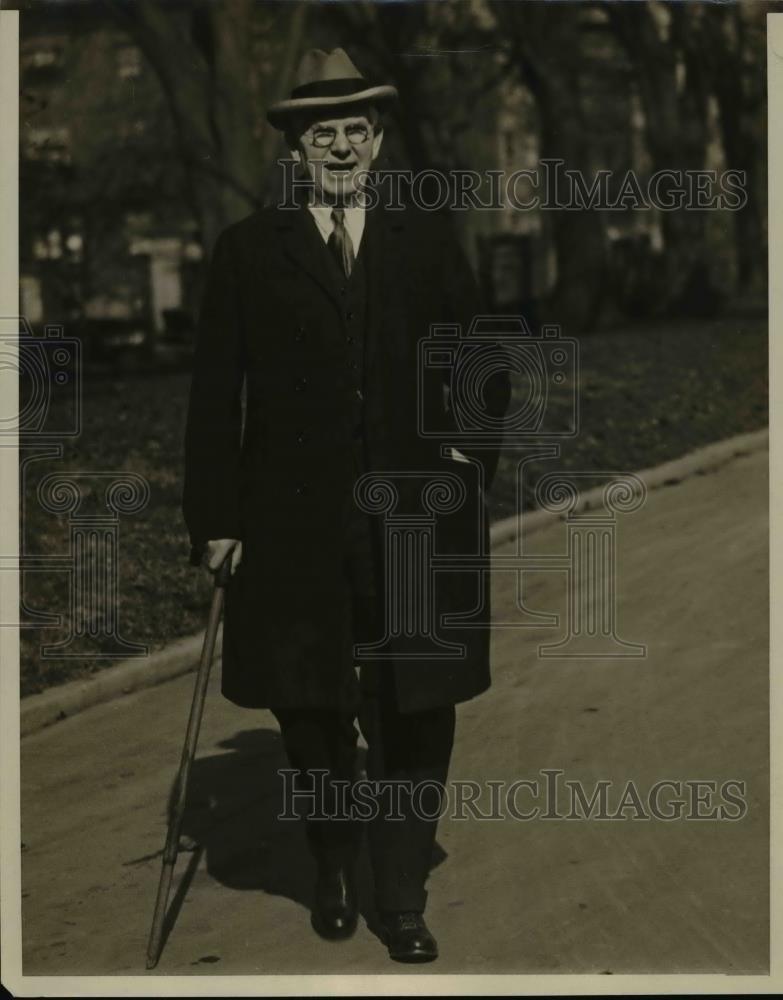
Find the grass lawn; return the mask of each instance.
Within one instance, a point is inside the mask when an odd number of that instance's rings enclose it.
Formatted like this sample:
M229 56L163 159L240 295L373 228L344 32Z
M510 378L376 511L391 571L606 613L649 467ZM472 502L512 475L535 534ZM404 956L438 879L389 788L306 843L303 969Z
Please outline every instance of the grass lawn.
M599 471L632 471L671 459L710 442L765 426L768 420L767 377L767 326L764 318L643 326L579 337L580 362L576 382L580 409L579 434L562 442L558 459L530 463L523 504L530 506L537 475L560 470ZM119 518L119 628L122 638L154 649L203 628L212 584L205 572L188 566L188 540L180 512L182 443L188 381L184 374L163 375L84 379L82 435L64 446L63 456L28 462L24 477L23 551L31 556L65 554L68 549L68 519L42 509L35 492L40 478L54 472L136 472L147 480L152 495L142 512ZM40 646L65 638L70 620L68 573L48 570L23 574L24 621L41 612L63 614L62 627L22 628L21 695L27 695L112 665L115 659L41 657ZM517 452L510 450L502 456L490 501L493 520L514 513ZM552 421L565 427L567 417L562 395L552 400Z
M539 474L563 470L595 471L606 470L631 472L661 463L718 440L764 427L768 422L768 344L766 320L756 318L752 320L731 319L709 322L643 326L579 337L579 366L577 385L579 404L579 434L561 443L559 458L545 462L532 461L526 470L523 509L533 506L532 491ZM518 454L509 449L502 455L490 500L493 521L514 513ZM553 409L562 408L563 396L553 396Z

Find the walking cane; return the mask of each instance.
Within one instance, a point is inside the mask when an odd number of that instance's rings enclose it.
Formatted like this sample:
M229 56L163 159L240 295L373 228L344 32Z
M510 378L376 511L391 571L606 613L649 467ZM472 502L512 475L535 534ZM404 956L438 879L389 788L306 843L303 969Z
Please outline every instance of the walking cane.
M213 595L201 655L181 759L173 797L173 808L170 812L168 832L163 852L162 867L147 952L146 969L153 969L158 963L168 900L179 845L182 823L184 815L190 771L195 755L218 628L223 606L224 591L230 577L231 551L215 573ZM191 552L191 562L200 562Z

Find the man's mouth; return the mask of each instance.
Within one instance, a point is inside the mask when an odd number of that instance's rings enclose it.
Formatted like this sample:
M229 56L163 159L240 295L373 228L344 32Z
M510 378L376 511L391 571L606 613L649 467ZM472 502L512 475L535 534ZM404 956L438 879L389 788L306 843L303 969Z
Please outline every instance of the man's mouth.
M353 170L356 164L352 163L337 163L333 164L327 163L326 168L330 173L338 175L347 175Z

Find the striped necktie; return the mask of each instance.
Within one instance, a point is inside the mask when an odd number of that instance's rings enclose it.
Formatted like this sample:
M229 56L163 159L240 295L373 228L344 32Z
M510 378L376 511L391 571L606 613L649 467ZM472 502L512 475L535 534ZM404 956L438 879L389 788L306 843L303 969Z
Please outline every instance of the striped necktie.
M328 239L328 245L344 274L350 276L355 258L354 250L350 236L345 226L344 209L340 208L333 208L331 215L334 227Z

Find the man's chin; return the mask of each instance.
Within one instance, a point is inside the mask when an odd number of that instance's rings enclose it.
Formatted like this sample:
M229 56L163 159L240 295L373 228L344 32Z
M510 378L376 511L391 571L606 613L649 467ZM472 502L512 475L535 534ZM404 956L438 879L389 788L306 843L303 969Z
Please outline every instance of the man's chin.
M325 199L338 201L351 200L355 197L358 192L352 180L347 180L344 182L325 185L323 189L323 195Z
M357 171L353 169L342 174L324 170L321 180L322 182L321 186L324 196L334 198L352 198L357 194L359 189L356 182L357 176Z

